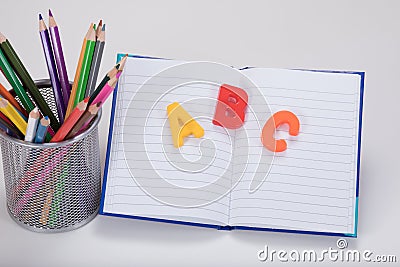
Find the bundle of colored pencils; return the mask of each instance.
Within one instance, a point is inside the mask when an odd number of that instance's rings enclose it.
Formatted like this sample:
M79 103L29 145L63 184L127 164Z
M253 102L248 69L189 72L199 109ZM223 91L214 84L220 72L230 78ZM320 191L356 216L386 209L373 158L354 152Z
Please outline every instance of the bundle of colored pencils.
M48 29L41 14L39 14L39 32L56 105L56 110L51 110L49 105L41 93L9 41L4 35L0 32L0 69L14 91L14 95L0 84L0 129L10 136L30 142L40 143L47 142L58 142L69 139L85 131L96 116L102 105L110 95L116 86L126 60L127 55L109 71L96 87L98 75L105 43L105 26L101 19L97 27L92 22L84 39L72 86L69 81L58 25L50 9L49 16Z

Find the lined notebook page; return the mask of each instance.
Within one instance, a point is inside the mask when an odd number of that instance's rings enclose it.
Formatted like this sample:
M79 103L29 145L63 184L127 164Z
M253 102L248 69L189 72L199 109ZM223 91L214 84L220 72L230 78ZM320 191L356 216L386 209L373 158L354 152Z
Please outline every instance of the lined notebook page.
M151 186L152 180L157 187L157 182L145 166L150 160L152 168L166 181L179 187L196 188L201 193L201 186L211 183L223 173L232 154L232 144L226 137L226 133L223 128L214 126L209 121L197 120L205 130L204 138L186 138L184 146L180 149L172 148L172 139L166 112L166 107L173 102L179 102L191 114L208 113L213 114L215 107L214 102L203 105L185 103L189 96L197 98L217 98L218 87L206 84L182 86L159 98L158 89L170 90L172 86L170 77L158 79L152 90L146 91L139 96L137 92L144 82L151 83L148 79L166 68L181 63L177 61L128 58L123 74L120 79L118 89L110 159L105 196L104 212L129 215L179 220L226 225L228 221L229 207L229 196L225 196L214 202L194 208L183 208L167 205L158 199L154 199L145 192L142 185L138 184L126 161L130 154L141 148L140 143L145 143L145 148L148 158L137 158L134 165L140 176L144 176ZM166 156L165 151L182 155L185 161L196 161L201 155L199 149L200 143L208 139L213 140L216 149L212 164L202 172L194 173L180 171L175 165L171 164ZM165 190L165 196L171 199L176 195L174 190ZM230 179L220 182L221 187L230 188ZM141 108L149 101L154 104L151 110ZM146 117L146 123L142 125L139 119ZM136 103L128 109L134 96ZM191 198L201 197L201 195L192 194ZM153 96L159 100L154 102ZM227 170L229 176L231 170Z
M354 233L354 227L356 172L358 141L360 94L360 76L353 74L340 74L303 71L254 68L243 70L244 74L254 81L266 97L272 111L288 110L296 114L300 121L300 134L296 137L288 136L286 127L280 128L276 134L277 139L286 138L288 146L286 152L276 153L270 172L265 181L255 193L249 193L250 182L257 168L257 156L262 152L260 146L260 133L254 120L254 116L246 116L246 123L248 129L250 148L247 170L242 179L232 193L230 205L230 225L235 225L313 231L344 233ZM252 100L249 105L256 109L257 99ZM236 145L240 145L241 140L236 137ZM262 127L268 118L261 122Z

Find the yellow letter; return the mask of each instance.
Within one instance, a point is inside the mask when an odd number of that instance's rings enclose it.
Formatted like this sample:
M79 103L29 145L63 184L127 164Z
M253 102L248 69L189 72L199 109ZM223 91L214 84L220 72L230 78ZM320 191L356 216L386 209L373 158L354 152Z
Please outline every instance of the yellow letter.
M204 130L190 115L179 103L175 102L167 106L167 113L170 124L170 127L174 146L177 148L182 147L184 138L190 135L194 135L197 138L201 138L204 134Z

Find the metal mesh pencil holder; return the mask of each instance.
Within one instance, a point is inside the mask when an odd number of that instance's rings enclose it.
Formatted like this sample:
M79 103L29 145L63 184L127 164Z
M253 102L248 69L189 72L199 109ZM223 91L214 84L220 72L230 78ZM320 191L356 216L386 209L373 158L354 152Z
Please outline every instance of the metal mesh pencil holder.
M94 218L98 212L101 190L100 155L98 133L98 123L102 115L100 111L88 129L74 138L58 143L35 144L16 139L0 131L0 139L6 192L7 206L10 216L21 226L32 231L41 232L60 232L72 230L82 226ZM41 80L38 84L39 89L55 114L57 114L53 98L50 80Z

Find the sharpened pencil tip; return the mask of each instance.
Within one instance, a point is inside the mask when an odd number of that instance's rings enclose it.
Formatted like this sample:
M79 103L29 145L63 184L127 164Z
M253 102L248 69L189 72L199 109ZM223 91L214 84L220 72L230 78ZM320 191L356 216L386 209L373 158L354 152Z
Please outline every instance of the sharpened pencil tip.
M43 18L41 14L39 12L39 20L43 20Z
M51 9L49 9L49 16L53 17L53 15Z

